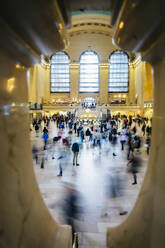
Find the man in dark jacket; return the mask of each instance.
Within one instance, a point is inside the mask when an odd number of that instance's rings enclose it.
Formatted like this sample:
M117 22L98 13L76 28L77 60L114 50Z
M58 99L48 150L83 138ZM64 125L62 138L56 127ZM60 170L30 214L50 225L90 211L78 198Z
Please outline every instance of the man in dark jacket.
M78 142L74 142L72 146L73 156L73 165L74 167L76 161L76 166L80 166L79 165L77 161L78 160L79 146Z

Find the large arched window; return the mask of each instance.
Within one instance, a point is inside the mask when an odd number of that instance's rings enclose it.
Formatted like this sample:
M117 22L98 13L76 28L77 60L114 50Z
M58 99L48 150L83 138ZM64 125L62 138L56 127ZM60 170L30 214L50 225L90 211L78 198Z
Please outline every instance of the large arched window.
M129 78L129 58L127 54L122 51L116 51L112 53L109 58L109 78L108 87L108 91L113 93L114 92L128 92Z
M50 83L51 93L60 92L66 92L64 93L70 92L70 72L69 67L70 59L68 55L66 53L62 52L56 52L51 58L51 68Z
M79 62L80 62L79 81L79 92L99 92L99 57L97 53L91 50L87 50L89 51L86 51L81 54Z

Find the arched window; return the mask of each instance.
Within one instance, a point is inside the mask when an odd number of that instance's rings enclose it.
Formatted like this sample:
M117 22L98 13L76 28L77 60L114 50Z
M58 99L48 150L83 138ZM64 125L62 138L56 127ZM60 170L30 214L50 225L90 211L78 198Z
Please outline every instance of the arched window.
M127 54L125 52L121 51L116 51L112 53L109 58L109 78L108 87L108 91L113 93L114 92L128 92L129 78L129 58Z
M70 92L70 72L69 67L70 59L68 55L66 53L62 52L56 52L51 58L51 70L50 81L50 85L51 93L60 92L66 92L64 93Z
M81 54L79 62L80 62L79 81L79 92L91 92L96 93L94 92L99 92L99 57L97 53L91 50L87 50L89 51L86 51Z

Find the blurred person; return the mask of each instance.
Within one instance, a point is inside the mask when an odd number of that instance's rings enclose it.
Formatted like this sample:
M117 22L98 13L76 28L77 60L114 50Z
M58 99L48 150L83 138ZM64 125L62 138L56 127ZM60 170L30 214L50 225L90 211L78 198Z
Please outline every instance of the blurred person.
M89 129L88 127L85 133L86 137L87 137L87 141L91 140L90 139L91 133Z
M128 161L130 157L130 153L132 153L132 156L134 151L134 150L132 137L130 135L128 138L128 144L127 142L128 146L128 151L127 155L127 159Z
M117 128L118 127L114 126L113 127L111 130L111 140L112 144L116 144L117 138Z
M44 169L44 165L45 161L44 156L42 156L41 161L41 167L39 168Z
M46 124L46 119L47 118L43 117L44 124Z
M81 203L82 201L81 197L80 192L75 189L74 185L73 185L69 183L65 183L64 186L66 190L65 202L63 206L64 220L65 224L70 225L71 225L72 229L72 244L74 240L74 233L78 232L76 230L75 220L79 220L81 219L81 215L83 212L83 208Z
M46 148L47 142L49 137L47 132L44 132L42 136L42 138L44 142L44 150L46 150Z
M132 130L134 133L135 135L137 130L136 127L137 126L134 126Z
M127 136L126 135L122 130L120 136L121 150L124 150L124 145L127 139Z
M152 131L152 127L151 127L148 125L147 124L146 131L147 135L150 136Z
M74 129L76 135L77 129L77 123L75 121L74 125Z
M99 132L98 130L96 139L97 143L96 141L97 147L98 145L101 150L101 136L102 138L100 131Z
M93 146L95 147L96 146L97 136L97 129L96 129L93 134Z
M69 159L71 151L70 152L70 148L72 143L72 137L73 136L69 135L68 136L62 139L63 146L64 150L63 148L65 155L65 157Z
M66 145L67 147L67 143L66 139L62 139L64 140L64 143L63 144L59 143L58 144L58 140L53 143L52 150L52 159L55 159L55 165L58 165L59 172L57 176L61 177L62 175L63 177L63 171L67 164L68 163L67 158L67 153L65 149Z
M108 137L107 131L105 130L102 135L102 138L105 142L107 139L107 135Z
M32 151L33 159L35 159L37 165L38 161L38 150L36 146L35 145L32 147Z
M84 139L84 132L83 127L80 132L81 139L81 143L83 143Z
M109 122L107 124L107 130L110 131L111 130L111 126Z
M106 174L105 180L106 184L105 183L106 201L103 210L102 218L103 217L107 216L111 213L109 213L109 208L111 204L116 201L118 202L118 198L122 196L123 196L124 192L124 181L121 175L121 170L118 168L112 167L114 168L109 168L109 169ZM122 215L128 214L127 213L127 211L123 210L123 209L120 205L116 207L119 209L119 214Z
M64 157L64 152L57 158L58 162L59 170L59 174L56 176L62 176L63 174L62 161L62 160Z
M41 117L38 121L38 124L40 128L41 126L42 121Z
M93 137L93 131L91 129L90 134L89 141L91 141L92 143Z
M78 138L80 135L80 131L81 131L83 127L80 125L77 129L77 134Z
M144 122L141 129L143 133L143 136L145 136L146 126L145 122Z
M110 129L109 134L109 142L112 142L112 133Z
M48 127L50 123L50 118L47 118L46 123L47 128Z
M37 122L36 119L35 120L34 118L32 124L34 128Z
M68 122L68 117L66 115L65 119L65 123L67 128Z
M100 132L103 133L104 125L104 123L102 121L100 127Z
M72 142L72 131L70 131L69 130L68 135L66 138L68 150L71 146Z
M137 149L138 152L141 146L141 140L139 136L137 135L134 136L133 144L133 148Z
M46 132L48 133L48 129L44 126L43 133Z
M70 130L72 130L73 122L71 119L69 119L68 124Z
M137 175L136 175L138 172L139 168L142 164L142 162L139 156L137 155L133 155L132 153L132 157L129 161L127 165L128 169L127 167L127 171L130 173L132 173L133 177L133 181L132 185L138 184L137 183Z
M54 137L53 138L53 144L55 144L61 137L56 136Z
M76 163L76 166L79 166L78 161L79 147L78 141L75 141L72 146L73 156L73 167Z
M64 123L63 121L62 123L61 123L59 128L63 130L65 128Z
M62 130L58 130L58 131L57 135L60 140L62 136Z
M43 150L41 153L41 167L39 168L44 169L45 161L46 159L47 161L46 150Z
M35 127L36 137L38 137L39 131L39 126L36 122Z

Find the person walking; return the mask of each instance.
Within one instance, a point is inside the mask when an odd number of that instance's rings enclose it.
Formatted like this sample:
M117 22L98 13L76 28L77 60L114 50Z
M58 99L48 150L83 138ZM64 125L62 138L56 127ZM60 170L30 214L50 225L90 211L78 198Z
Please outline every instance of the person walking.
M84 139L84 130L82 128L80 132L81 139L81 143L83 143Z
M134 133L135 136L137 130L135 125L132 130Z
M121 150L124 150L124 145L127 139L127 137L124 132L121 132L120 136Z
M36 165L38 162L38 150L36 146L34 145L32 148L33 159L36 161Z
M132 138L130 135L128 138L128 147L127 160L129 160L130 156L131 151L132 153L132 155L134 151Z
M72 146L73 156L73 167L75 164L76 162L76 166L79 166L78 161L79 146L79 145L77 141L75 142L74 142Z
M39 126L36 122L35 127L36 137L38 137L39 131Z
M48 129L44 126L43 131L43 133L46 132L48 133Z
M88 142L89 142L91 134L90 130L89 129L88 127L85 133L85 134L87 138L86 137L87 141Z
M74 125L74 129L76 135L77 129L77 123L75 121Z
M44 141L44 150L46 150L46 147L47 141L49 137L47 132L44 132L42 136L42 137Z
M141 129L143 133L143 136L145 136L146 126L145 122L144 122Z

